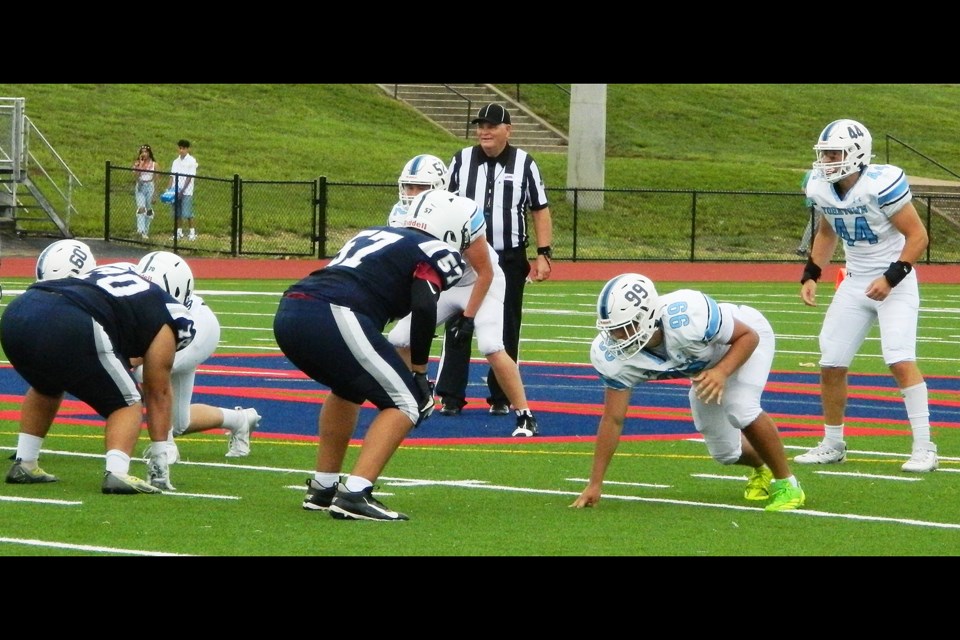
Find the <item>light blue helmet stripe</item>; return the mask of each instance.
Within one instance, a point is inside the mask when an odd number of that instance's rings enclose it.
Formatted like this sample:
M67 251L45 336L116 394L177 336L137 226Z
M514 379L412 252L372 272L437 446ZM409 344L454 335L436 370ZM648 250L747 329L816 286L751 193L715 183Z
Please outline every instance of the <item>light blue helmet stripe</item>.
M621 279L624 278L622 274L609 281L604 287L599 298L600 302L598 306L598 314L601 319L609 319L610 310L607 306L607 302L609 298L610 293Z
M424 155L418 155L413 159L413 163L411 166L410 175L417 175L420 167L424 160Z
M836 120L827 125L824 129L821 135L820 141L825 142L829 138L833 131L836 126L842 120Z

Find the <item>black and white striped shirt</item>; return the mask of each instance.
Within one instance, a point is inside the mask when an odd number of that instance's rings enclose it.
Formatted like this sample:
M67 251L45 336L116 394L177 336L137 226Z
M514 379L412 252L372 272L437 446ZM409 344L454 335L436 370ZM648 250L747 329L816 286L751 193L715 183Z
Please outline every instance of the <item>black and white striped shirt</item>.
M525 151L508 144L500 155L495 158L488 158L479 145L462 149L454 155L449 168L449 190L462 196L472 199L482 208L486 220L487 240L497 252L507 249L528 247L528 234L526 210L539 211L549 205L539 168L533 158Z

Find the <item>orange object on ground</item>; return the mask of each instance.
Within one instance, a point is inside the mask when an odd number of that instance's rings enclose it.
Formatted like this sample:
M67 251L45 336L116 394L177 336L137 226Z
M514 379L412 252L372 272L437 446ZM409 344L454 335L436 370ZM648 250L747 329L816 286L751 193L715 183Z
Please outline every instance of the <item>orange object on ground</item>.
M837 272L835 284L835 289L839 287L841 283L846 277L846 267L840 267Z

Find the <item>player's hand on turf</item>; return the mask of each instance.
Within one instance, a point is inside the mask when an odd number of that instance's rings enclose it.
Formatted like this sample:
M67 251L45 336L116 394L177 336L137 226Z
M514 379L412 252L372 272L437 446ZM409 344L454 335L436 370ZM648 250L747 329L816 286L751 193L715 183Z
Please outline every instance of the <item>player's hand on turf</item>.
M582 508L595 506L600 501L601 493L600 487L587 486L581 494L569 507L574 508Z
M425 373L413 372L414 381L419 393L418 406L420 417L417 424L428 418L433 413L435 405L434 392L434 383L430 381Z
M461 315L451 324L451 337L455 345L462 346L470 343L473 337L475 326L474 319Z

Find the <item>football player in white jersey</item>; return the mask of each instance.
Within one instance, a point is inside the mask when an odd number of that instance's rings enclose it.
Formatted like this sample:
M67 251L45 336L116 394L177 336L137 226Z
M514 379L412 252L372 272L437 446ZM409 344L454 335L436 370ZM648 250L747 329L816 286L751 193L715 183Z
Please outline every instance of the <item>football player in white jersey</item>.
M695 429L701 434L712 458L723 466L737 464L752 467L743 496L749 500L769 500L764 510L773 511L793 510L803 506L806 496L790 469L776 425L760 402L775 354L775 335L768 321L754 308L717 302L705 293L684 288L658 297L654 284L644 276L627 272L606 282L597 301L597 328L601 331L591 344L590 359L605 386L604 407L598 427L593 464L587 486L570 507L592 507L600 501L604 476L619 442L634 387L651 380L686 378L692 381L688 395Z
M485 221L482 211L478 210L471 222L470 243L462 255L466 267L462 278L456 285L441 293L437 305L437 323L442 326L450 318L458 316L452 338L468 344L476 333L478 346L490 365L515 411L517 418L512 437L530 437L539 435L538 424L529 407L518 365L506 352L503 340L503 306L506 284L497 253L487 241L484 230ZM418 193L431 189L445 189L447 182L446 168L437 157L429 155L418 155L407 162L398 179L400 199L389 214L388 224L393 227L404 226L409 203ZM398 350L406 362L410 361L410 335L411 317L408 315L398 321L388 334L388 339Z
M915 359L919 303L918 279L912 265L922 257L928 245L928 234L913 204L909 184L903 170L893 165L871 164L872 138L866 127L855 120L841 119L826 125L813 148L816 155L806 193L821 219L801 282L801 299L807 306L816 306L817 283L823 266L829 263L839 240L844 249L846 276L837 289L825 315L819 338L822 400L826 436L817 446L793 459L802 464L842 463L846 457L846 445L843 439L848 367L873 326L879 322L882 354L902 394L913 437L911 457L900 467L907 472L930 472L938 467L937 447L931 440L927 386Z
M177 353L171 373L175 401L172 410L172 423L166 442L152 444L144 454L148 464L150 483L163 489L174 490L168 480L155 473L152 464L158 452L166 450L169 465L178 462L180 457L174 438L193 433L223 429L230 433L228 447L225 457L244 457L250 454L250 435L258 426L262 416L255 409L238 407L231 409L193 402L197 368L209 359L218 347L221 331L219 320L203 299L194 292L195 281L192 270L185 259L169 251L154 251L143 256L135 268L144 278L157 283L190 310L196 331L196 336L190 345ZM141 370L138 366L133 373L139 381Z

